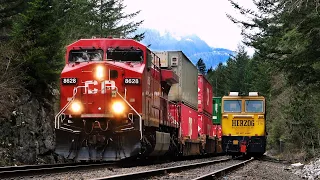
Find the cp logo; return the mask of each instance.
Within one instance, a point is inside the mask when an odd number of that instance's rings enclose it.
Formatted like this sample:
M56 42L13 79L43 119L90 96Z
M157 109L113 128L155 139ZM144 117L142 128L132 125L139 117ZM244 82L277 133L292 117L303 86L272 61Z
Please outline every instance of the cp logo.
M83 94L97 94L99 90L101 91L101 94L105 94L106 92L106 90L110 90L110 87L113 91L116 87L115 86L115 82L113 81L106 80L101 82L100 89L97 89L96 87L100 87L97 85L99 84L96 80L92 80L90 81L86 81L85 84L85 93Z

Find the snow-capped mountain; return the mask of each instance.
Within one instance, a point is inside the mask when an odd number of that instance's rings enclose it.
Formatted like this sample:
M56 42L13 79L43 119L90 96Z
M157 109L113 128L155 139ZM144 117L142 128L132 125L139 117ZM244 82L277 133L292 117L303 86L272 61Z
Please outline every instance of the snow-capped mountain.
M206 64L206 67L209 68L212 66L213 68L217 66L220 62L225 63L230 56L230 54L234 54L234 52L230 50L222 48L214 48L210 47L207 43L195 35L190 35L180 36L174 33L168 32L169 31L164 32L160 32L156 30L152 29L139 29L138 32L145 32L145 37L141 42L146 45L150 45L150 49L155 51L174 50L182 50L191 61L195 64L201 57Z

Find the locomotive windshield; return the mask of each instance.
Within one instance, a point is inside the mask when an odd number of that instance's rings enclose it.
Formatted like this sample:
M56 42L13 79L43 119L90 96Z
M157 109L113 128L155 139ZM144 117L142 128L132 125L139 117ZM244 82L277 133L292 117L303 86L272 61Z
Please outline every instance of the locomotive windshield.
M143 61L143 51L139 49L131 47L132 48L108 48L107 53L107 59L111 61L122 61L139 62Z
M224 112L241 112L242 107L242 103L241 100L224 100Z
M93 49L84 49L80 50L71 50L69 54L69 62L76 62L80 63L80 62L97 61L102 61L103 59L103 50Z
M245 102L246 108L246 112L263 112L263 100L246 100Z

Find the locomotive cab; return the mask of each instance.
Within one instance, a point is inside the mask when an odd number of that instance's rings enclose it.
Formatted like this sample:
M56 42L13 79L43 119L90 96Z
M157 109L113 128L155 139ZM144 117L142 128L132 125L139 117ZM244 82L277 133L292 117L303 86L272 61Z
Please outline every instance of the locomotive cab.
M234 155L247 154L255 156L260 156L265 152L266 148L266 132L265 109L265 99L263 96L259 96L257 92L250 92L249 95L241 95L237 92L230 92L229 96L224 96L222 99L222 138L223 150L228 154Z

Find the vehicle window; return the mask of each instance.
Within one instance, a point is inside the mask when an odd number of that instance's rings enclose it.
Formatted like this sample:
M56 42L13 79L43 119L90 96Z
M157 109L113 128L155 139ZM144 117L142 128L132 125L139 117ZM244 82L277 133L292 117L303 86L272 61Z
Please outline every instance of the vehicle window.
M261 112L265 111L262 109L264 109L263 104L263 100L246 100L245 103L246 108L246 112Z
M111 61L126 61L135 62L139 62L143 61L143 51L139 49L135 48L108 48L107 51L107 59Z
M224 100L224 112L241 112L242 107L241 107L242 105L241 100Z
M69 62L80 62L97 61L102 61L103 59L103 50L91 49L85 49L81 50L71 50L69 54Z

